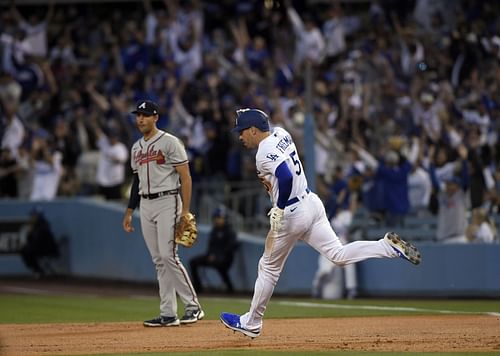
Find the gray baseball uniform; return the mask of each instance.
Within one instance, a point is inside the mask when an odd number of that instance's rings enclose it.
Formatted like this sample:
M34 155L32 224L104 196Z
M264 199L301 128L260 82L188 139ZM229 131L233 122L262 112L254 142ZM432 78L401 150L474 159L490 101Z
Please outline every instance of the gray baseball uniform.
M140 214L141 228L146 244L156 268L159 285L160 303L160 313L164 316L177 316L177 306L176 291L184 304L187 311L200 308L198 299L187 272L180 260L177 251L177 245L174 241L174 226L179 219L182 208L182 201L179 194L180 180L175 167L188 162L187 155L183 145L177 137L160 130L147 141L143 138L139 139L133 146L131 150L131 168L139 176Z

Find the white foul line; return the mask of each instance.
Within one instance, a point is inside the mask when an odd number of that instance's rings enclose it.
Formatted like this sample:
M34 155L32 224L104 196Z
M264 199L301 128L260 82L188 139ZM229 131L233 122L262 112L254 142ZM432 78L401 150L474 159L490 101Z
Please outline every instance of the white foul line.
M341 309L349 309L372 310L394 311L413 312L435 313L442 314L461 314L484 315L499 317L500 316L500 312L477 312L463 311L441 310L421 308L409 307L373 306L375 305L353 305L333 304L306 302L280 301L275 301L271 302L281 305L314 308ZM248 303L248 300L240 299L230 299L234 302ZM221 298L210 298L214 300L227 302L227 299Z
M414 312L418 312L446 314L481 314L493 316L500 316L500 312L474 312L462 311L442 310L428 309L424 308L406 307L375 306L371 305L351 305L331 304L327 304L307 302L276 301L275 303L281 305L294 306L316 308L343 309L350 309L373 310L398 311Z

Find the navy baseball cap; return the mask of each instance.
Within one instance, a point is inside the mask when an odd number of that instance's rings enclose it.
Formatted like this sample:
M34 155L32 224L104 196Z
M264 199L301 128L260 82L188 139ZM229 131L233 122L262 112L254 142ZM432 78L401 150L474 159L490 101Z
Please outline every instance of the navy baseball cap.
M228 213L226 207L221 205L221 206L218 207L213 211L212 216L213 218L220 217L227 217Z
M251 127L255 127L262 131L270 131L269 120L267 114L260 110L256 109L246 109L240 109L236 111L237 115L236 120L236 124L232 131L238 133L246 129Z
M135 114L141 113L149 116L158 115L159 113L159 105L154 102L150 100L142 100L144 101L139 101L137 104L136 110L135 110L130 113Z

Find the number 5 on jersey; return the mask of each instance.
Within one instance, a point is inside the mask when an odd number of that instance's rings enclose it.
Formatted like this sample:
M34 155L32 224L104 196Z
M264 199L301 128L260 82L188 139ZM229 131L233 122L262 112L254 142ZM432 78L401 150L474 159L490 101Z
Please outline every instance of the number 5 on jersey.
M291 159L295 166L298 166L298 170L295 171L296 174L299 175L302 173L302 169L300 161L297 159L295 159L296 151L293 151L290 155Z

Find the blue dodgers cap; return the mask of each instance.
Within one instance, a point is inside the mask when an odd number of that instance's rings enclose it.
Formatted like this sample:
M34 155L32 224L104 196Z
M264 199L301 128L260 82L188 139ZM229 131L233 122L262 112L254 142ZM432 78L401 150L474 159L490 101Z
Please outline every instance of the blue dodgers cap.
M270 131L269 120L267 114L260 110L256 109L251 109L247 108L245 109L240 109L236 111L237 115L236 120L236 124L232 131L238 133L246 129L251 127L255 127L262 131Z
M159 105L154 102L150 100L142 100L144 101L139 101L137 104L136 110L135 110L130 113L135 114L141 113L149 116L158 115L159 113Z

